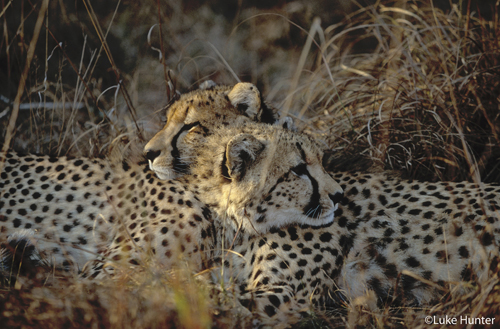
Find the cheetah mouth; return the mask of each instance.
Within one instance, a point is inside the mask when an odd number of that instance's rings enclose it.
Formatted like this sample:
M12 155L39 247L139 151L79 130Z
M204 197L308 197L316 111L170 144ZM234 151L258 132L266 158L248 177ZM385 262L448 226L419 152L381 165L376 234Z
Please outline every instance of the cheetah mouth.
M339 205L340 204L336 203L322 216L322 220L326 223L328 223L333 222L336 216L336 214L335 214L338 209Z
M172 178L170 174L170 173L166 172L168 173L162 172L155 170L155 173L157 177L161 180L167 180Z
M170 170L162 171L158 170L154 170L155 173L158 178L162 180L166 180L175 178L171 171Z
M304 214L305 216L309 218L318 225L322 225L332 223L335 219L337 210L339 209L339 203L335 203L331 202L329 206L320 206L320 205Z
M154 164L149 159L149 166L150 168L160 180L166 180L170 179L175 178L172 171L167 169L160 169L152 165Z

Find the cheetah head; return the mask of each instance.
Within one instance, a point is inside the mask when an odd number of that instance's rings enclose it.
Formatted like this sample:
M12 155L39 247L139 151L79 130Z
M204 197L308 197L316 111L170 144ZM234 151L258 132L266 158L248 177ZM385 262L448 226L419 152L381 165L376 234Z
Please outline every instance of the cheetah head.
M276 123L278 114L276 110L271 108L265 104L259 90L252 83L238 83L234 87L207 85L208 88L196 90L182 96L167 107L167 122L163 129L154 136L145 147L145 153L151 168L160 179L170 179L175 178L188 172L189 166L193 160L190 156L183 153L190 143L198 144L216 129L242 121L253 121L265 123ZM288 120L284 120L285 124L290 124Z
M306 136L275 126L252 123L244 123L216 131L197 152L196 159L191 169L193 177L197 178L195 185L199 186L200 197L237 230L242 229L250 233L265 233L273 227L282 227L289 224L303 224L317 226L328 224L332 222L343 191L339 184L324 170L321 162L323 153L313 140Z

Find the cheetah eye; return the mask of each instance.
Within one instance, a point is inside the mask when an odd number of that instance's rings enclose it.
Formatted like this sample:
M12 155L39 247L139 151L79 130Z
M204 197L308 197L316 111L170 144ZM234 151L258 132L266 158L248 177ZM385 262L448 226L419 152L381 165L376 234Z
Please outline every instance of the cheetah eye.
M209 132L207 128L202 125L198 122L196 122L190 130L189 128L188 134L192 134L192 133L196 134L200 134L206 136L210 133Z
M292 168L291 167L291 172L297 176L301 177L304 176L308 176L307 166L306 163L302 163L298 165Z
M194 126L190 129L189 129L188 133L195 132L200 129L198 129L199 127L199 122L196 122Z

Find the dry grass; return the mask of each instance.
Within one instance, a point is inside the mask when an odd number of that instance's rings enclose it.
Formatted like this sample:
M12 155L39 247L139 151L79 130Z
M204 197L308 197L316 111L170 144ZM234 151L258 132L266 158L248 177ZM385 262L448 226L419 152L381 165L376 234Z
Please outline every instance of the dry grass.
M349 164L354 156L365 166L374 165L386 170L393 169L405 172L408 177L416 179L458 181L462 180L496 182L500 181L499 117L500 101L498 94L500 83L500 32L497 19L488 22L468 8L462 12L456 5L451 12L445 13L425 2L409 1L402 6L400 2L388 2L359 10L341 23L327 28L316 65L303 69L302 79L295 93L289 93L303 122L313 134L322 136L336 153L332 162L332 169L340 168L344 158ZM367 53L353 53L360 48L369 48ZM328 71L324 64L325 60L328 64Z
M500 31L497 6L492 2L492 20L486 20L465 1L444 12L425 1L379 1L373 6L358 9L339 23L323 28L311 17L301 16L305 5L297 2L295 7L275 9L271 15L250 8L238 10L228 23L228 13L216 13L207 5L186 11L174 1L166 1L159 10L156 4L119 6L102 4L92 9L88 0L78 5L49 2L48 15L41 26L35 24L42 1L4 1L0 17L4 28L0 46L2 64L0 112L1 142L9 142L4 134L15 109L20 108L10 148L25 152L98 156L138 153L142 145L159 127L154 110L160 109L175 89L185 90L208 78L224 83L235 83L235 77L256 83L272 101L297 118L300 126L334 150L326 164L333 170L398 170L406 177L428 180L459 180L500 182L499 114L500 106ZM135 273L126 273L104 283L88 283L49 270L14 287L6 286L0 289L0 323L9 328L73 327L78 328L240 327L245 325L229 293L211 291L217 298L209 299L210 290L204 282L184 273L165 272L152 265ZM469 294L459 295L446 288L440 301L425 308L400 308L389 303L382 309L369 307L369 301L358 300L337 309L315 314L296 326L305 328L348 327L427 327L423 317L430 315L467 315L491 317L499 314L500 296L498 278L471 287ZM39 36L33 59L29 57L30 44L38 32ZM280 16L287 9L293 21ZM20 83L27 69L25 87ZM22 97L16 98L19 85Z

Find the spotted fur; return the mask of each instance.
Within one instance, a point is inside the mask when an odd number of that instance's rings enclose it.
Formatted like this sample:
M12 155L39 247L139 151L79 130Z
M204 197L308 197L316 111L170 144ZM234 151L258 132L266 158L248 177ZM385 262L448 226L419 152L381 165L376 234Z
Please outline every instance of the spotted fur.
M239 234L239 242L234 245L235 253L228 254L225 260L227 281L232 282L229 277L235 276L242 302L254 312L277 323L296 317L297 312L312 305L327 306L339 300L347 302L374 292L378 303L394 301L418 305L431 302L440 295L440 285L487 278L490 263L497 261L498 249L500 187L496 185L446 182L436 183L405 181L383 174L332 173L332 177L341 183L345 196L333 223L318 227L312 226L282 225L261 236L251 237ZM214 105L211 117L192 109L191 116L203 126L204 137L217 132L219 114L218 107ZM183 153L195 156L196 145L204 139L192 139L195 129L184 136ZM150 152L163 143L170 143L160 132L145 148ZM226 115L236 122L241 118L236 110ZM164 130L170 129L168 120ZM154 162L150 167L157 172Z
M126 163L113 164L105 160L54 158L39 156L22 157L12 153L1 156L5 163L0 186L0 234L5 239L21 229L32 230L35 245L51 262L80 270L97 255L104 255L113 261L125 260L132 266L142 262L138 255L148 254L159 255L165 266L173 266L170 256L179 251L190 256L198 268L204 264L204 251L215 249L213 223L256 234L291 221L309 221L324 224L333 221L334 211L337 207L331 197L341 192L340 186L321 168L321 153L308 138L277 127L247 124L243 133L236 133L233 128L222 130L206 140L190 173L175 180L160 181L145 166ZM312 169L312 176L304 177L298 168L305 166L307 161ZM273 202L293 196L288 207L277 207ZM279 150L287 153L286 163L279 154ZM318 181L330 183L321 185ZM312 203L315 211L310 209Z

